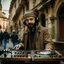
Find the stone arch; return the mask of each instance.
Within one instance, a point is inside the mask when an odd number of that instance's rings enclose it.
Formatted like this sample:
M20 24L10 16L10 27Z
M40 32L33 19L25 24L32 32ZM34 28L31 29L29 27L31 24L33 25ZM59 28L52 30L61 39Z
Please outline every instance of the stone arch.
M61 7L64 2L64 1L61 0L60 2L60 0L56 2L58 3L55 4L54 10L54 12L56 15L59 9L59 7Z

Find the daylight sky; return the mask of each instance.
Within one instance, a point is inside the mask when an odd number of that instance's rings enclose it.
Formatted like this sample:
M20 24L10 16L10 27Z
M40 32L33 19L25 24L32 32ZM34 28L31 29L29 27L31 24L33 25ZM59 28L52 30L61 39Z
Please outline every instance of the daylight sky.
M8 17L10 4L11 0L1 0L2 8L2 12L6 13L7 18Z

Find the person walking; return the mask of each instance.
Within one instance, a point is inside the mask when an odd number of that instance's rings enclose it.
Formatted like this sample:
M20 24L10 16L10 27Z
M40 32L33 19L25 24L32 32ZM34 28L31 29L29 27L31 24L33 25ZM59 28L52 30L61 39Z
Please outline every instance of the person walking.
M4 42L3 46L4 44L4 49L6 49L6 46L9 39L9 34L6 29L3 34L3 44Z
M1 29L0 30L0 45L2 45L3 37L3 33Z
M18 44L18 36L16 32L15 31L14 29L10 37L14 47L16 45Z

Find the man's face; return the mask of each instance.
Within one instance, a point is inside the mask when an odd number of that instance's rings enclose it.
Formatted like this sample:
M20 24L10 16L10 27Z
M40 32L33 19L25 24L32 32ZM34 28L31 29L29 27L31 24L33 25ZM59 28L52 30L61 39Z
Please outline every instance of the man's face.
M32 28L35 24L35 18L33 17L27 17L26 20L26 25L30 28Z

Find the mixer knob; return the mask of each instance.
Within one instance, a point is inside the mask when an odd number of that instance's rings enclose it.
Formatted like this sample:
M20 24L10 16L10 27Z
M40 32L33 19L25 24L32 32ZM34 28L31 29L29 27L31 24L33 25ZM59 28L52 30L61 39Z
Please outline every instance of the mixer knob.
M8 56L6 55L8 54L4 53L4 57Z
M41 57L40 54L39 57Z

